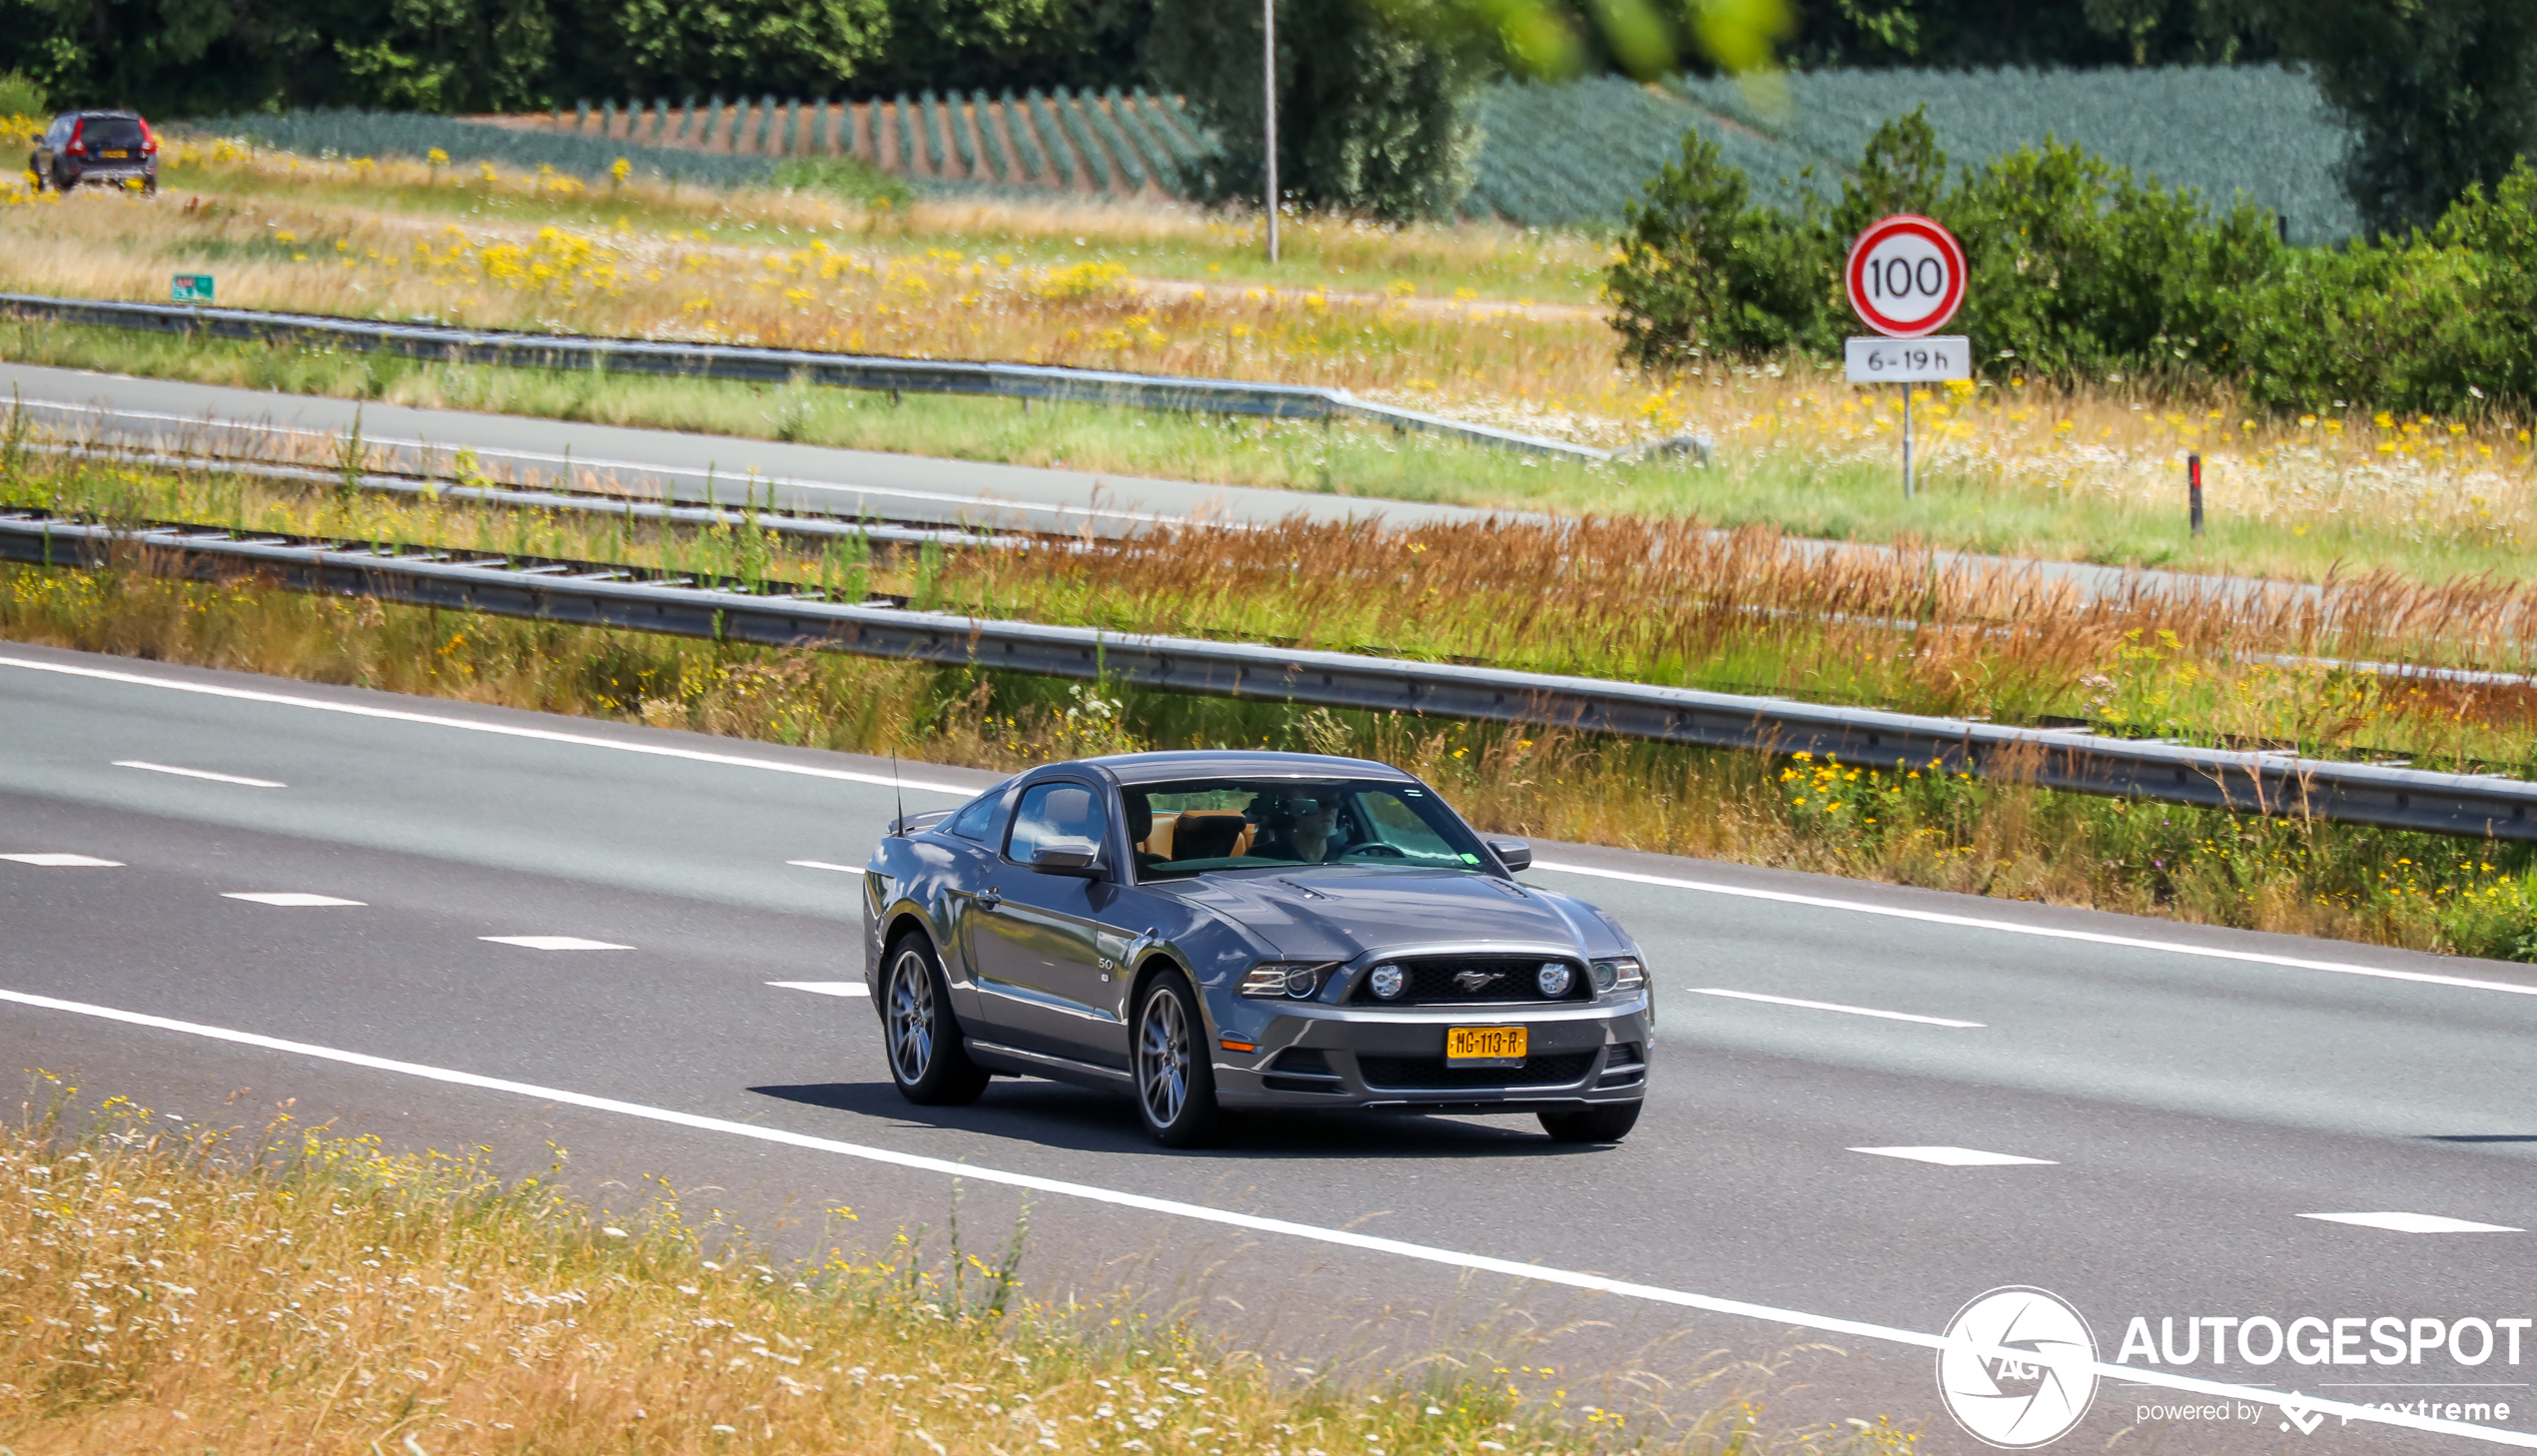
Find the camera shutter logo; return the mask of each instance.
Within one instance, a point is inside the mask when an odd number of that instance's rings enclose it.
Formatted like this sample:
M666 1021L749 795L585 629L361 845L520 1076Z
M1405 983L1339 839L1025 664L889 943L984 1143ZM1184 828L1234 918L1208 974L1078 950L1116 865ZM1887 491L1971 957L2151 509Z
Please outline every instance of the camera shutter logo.
M2097 1344L2085 1319L2074 1306L2046 1290L2025 1286L2008 1286L1985 1293L1966 1304L1949 1323L1937 1364L1940 1393L1951 1415L1970 1434L1989 1445L2011 1450L2045 1446L2070 1432L2088 1414L2096 1389Z

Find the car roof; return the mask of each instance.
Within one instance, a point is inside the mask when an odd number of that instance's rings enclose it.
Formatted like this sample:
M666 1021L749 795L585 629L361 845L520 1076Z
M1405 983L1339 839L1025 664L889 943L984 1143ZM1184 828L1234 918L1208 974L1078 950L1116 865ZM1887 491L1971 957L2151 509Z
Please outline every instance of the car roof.
M1376 778L1415 783L1414 777L1392 766L1373 761L1322 755L1247 750L1186 750L1103 756L1084 760L1127 784L1147 784L1206 777L1315 778L1320 777Z
M89 109L57 113L56 120L68 117L87 119L122 118L141 119L138 112L126 109Z

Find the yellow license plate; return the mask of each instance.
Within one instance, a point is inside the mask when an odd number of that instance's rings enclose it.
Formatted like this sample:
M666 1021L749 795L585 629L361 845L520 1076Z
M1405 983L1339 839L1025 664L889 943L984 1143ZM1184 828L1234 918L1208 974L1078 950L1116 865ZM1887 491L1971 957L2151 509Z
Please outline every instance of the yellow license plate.
M1446 1060L1448 1064L1518 1064L1527 1056L1527 1029L1522 1027L1459 1027L1447 1029Z
M100 153L102 158L112 160L124 160L129 158L129 151L113 150Z

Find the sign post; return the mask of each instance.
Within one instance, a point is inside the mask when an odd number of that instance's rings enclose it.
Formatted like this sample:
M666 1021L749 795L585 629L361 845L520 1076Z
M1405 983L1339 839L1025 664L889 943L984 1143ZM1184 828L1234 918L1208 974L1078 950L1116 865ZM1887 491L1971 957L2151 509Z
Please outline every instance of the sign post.
M1966 337L1935 335L1962 307L1969 272L1962 247L1945 228L1927 217L1906 214L1888 217L1866 229L1852 247L1844 275L1851 307L1878 337L1853 337L1846 342L1847 378L1853 383L1896 383L1903 386L1903 465L1906 499L1915 495L1911 384L1972 377L1970 342Z

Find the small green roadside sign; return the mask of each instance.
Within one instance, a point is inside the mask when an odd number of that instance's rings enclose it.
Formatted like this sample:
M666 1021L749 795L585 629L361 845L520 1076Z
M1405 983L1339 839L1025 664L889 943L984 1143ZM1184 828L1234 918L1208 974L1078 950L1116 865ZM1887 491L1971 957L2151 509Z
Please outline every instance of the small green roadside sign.
M215 302L215 280L211 274L176 274L173 279L172 302L178 304L196 304L209 305Z

